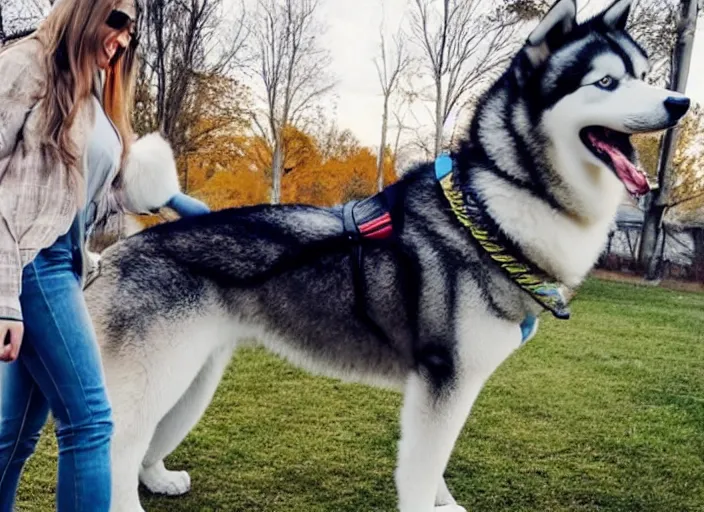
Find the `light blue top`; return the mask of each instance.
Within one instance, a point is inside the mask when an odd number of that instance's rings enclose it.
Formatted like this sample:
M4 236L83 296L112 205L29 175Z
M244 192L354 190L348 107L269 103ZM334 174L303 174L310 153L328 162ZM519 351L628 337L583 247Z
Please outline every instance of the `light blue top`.
M97 97L93 96L95 115L95 123L87 144L85 177L86 181L86 206L79 214L85 234L89 234L96 220L97 207L101 198L100 193L104 190L108 180L112 180L115 175L120 162L122 151L122 142L118 131L105 112Z
M117 129L107 115L100 101L96 95L92 95L91 99L94 103L95 116L94 125L87 142L84 171L86 198L85 207L79 211L70 229L71 244L76 257L82 261L83 250L87 237L95 225L99 205L105 192L116 175L120 164L123 149L122 140ZM207 205L182 193L178 193L166 204L183 216L201 215L209 212Z

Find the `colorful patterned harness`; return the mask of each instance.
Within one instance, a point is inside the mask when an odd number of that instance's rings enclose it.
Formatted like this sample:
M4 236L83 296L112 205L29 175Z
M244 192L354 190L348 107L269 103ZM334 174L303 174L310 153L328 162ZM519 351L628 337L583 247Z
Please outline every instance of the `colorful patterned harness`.
M435 162L435 174L446 198L459 222L468 229L471 235L512 281L525 291L544 308L550 310L558 319L569 319L570 313L565 295L569 290L525 258L500 229L484 214L474 193L469 187L461 187L456 176L454 162L449 155L441 155ZM363 261L363 240L393 240L394 234L390 206L395 201L388 190L362 201L352 201L339 207L338 211L343 221L344 231L352 243L352 271L355 293L355 311L383 340L388 338L372 317L366 306L367 286L362 269ZM538 317L529 314L520 325L523 344L531 339L537 331Z
M451 208L459 222L468 229L471 235L491 258L497 263L507 276L542 306L551 311L556 318L568 319L570 314L565 293L570 292L566 287L533 264L511 243L506 235L485 215L473 190L467 185L460 184L455 172L454 160L447 153L436 158L435 165L436 177ZM526 324L524 335L534 329ZM523 323L531 321L527 319Z

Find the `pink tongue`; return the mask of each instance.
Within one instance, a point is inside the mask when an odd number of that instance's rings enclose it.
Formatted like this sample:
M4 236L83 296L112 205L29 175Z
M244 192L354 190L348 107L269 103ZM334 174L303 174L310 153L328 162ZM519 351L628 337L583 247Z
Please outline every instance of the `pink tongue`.
M630 162L626 156L613 146L597 138L591 132L589 136L591 143L598 149L608 154L611 159L617 175L631 195L640 196L646 194L650 189L647 177L636 167Z

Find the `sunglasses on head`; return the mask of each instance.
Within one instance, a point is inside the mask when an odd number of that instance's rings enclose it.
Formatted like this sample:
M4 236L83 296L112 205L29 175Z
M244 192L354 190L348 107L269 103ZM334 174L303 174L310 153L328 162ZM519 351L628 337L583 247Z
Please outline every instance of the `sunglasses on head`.
M122 11L116 9L111 12L106 21L106 25L111 28L115 30L121 31L131 27L135 24L135 20L126 13Z
M126 29L130 29L131 40L130 45L133 48L137 48L139 40L138 35L136 32L136 21L126 13L116 9L111 12L106 21L106 25L112 29L119 31L122 31Z

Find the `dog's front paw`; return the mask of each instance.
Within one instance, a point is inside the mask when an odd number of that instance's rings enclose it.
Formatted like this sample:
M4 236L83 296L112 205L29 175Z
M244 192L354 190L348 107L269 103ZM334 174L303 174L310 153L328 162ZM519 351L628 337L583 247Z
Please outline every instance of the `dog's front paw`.
M162 461L161 461L148 468L143 468L140 472L140 481L151 493L172 496L178 496L187 493L191 487L191 482L189 474L185 471L170 471L166 469Z
M455 504L447 504L445 505L439 505L434 507L434 512L467 512L467 510L463 507L459 505Z

